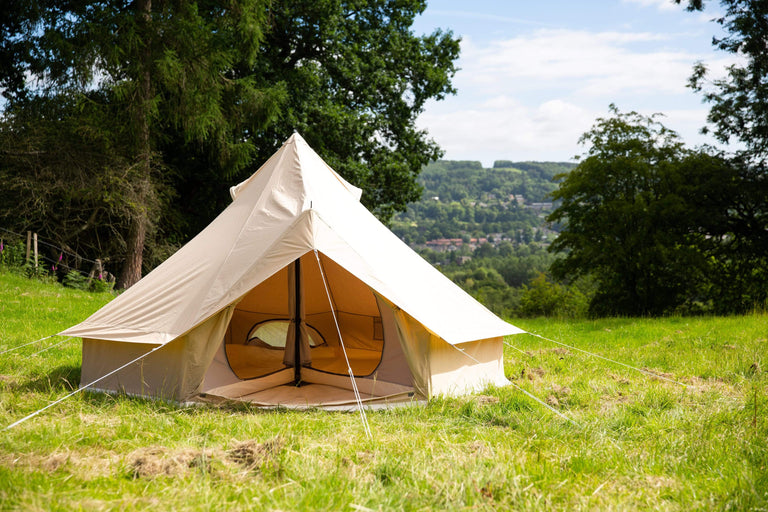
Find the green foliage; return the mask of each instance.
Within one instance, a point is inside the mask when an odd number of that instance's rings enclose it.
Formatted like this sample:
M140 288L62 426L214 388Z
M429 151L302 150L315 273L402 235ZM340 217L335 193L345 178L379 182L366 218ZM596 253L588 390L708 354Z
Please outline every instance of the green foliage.
M15 270L20 269L25 266L26 262L25 260L26 254L25 244L21 241L13 242L4 241L2 248L0 251L0 268L7 270Z
M511 194L523 195L528 202L537 202L546 201L549 194L557 188L551 179L556 175L566 173L573 168L574 164L554 162L518 162L496 161L492 169L483 169L479 162L439 161L425 167L418 180L425 190L425 197L439 196L442 201L459 201L468 198L484 201L491 200L508 200Z
M523 284L519 307L517 311L518 315L526 317L535 317L582 318L587 316L589 303L589 292L575 285L567 286L553 282L542 272L527 285Z
M754 363L766 367L765 316L583 320L528 319L515 322L526 330L687 383L687 389L525 334L506 338L504 370L513 383L579 423L577 427L561 419L514 387L488 388L481 395L433 399L428 405L367 412L374 439L365 439L358 415L320 411L261 410L246 404L182 408L166 402L90 393L75 395L0 437L0 508L12 510L43 509L47 510L108 509L157 510L159 498L164 508L179 510L342 510L346 509L399 510L712 510L759 510L768 507L765 467L768 463L768 373L744 371ZM37 339L84 319L110 298L0 273L0 351ZM79 379L80 344L73 340L36 356L31 355L53 341L20 349L0 357L0 429L73 390Z
M578 317L586 314L586 305L593 291L583 280L569 285L552 284L560 293L556 308L542 309L535 307L530 296L528 304L524 306L523 296L532 292L526 290L530 287L537 287L533 284L555 259L545 248L537 244L513 246L510 242L504 242L497 247L485 243L473 251L464 248L447 253L425 250L418 251L424 258L436 265L445 275L492 311L503 317L535 316L544 315Z
M544 201L549 193L556 188L548 174L552 172L564 173L572 168L572 164L562 163L508 164L518 165L526 170L509 167L497 169L483 169L479 162L439 161L425 167L419 177L419 183L425 190L420 200L409 205L407 211L394 217L391 228L400 238L411 244L422 244L429 240L440 238L483 237L490 234L500 235L518 243L530 243L534 238L533 228L542 237L540 230L544 223L540 212L520 204L511 195L524 196L528 203Z
M88 277L75 270L72 270L67 273L62 281L62 284L67 287L79 290L87 290L89 287L89 281Z
M418 182L425 188L422 200L410 204L406 212L396 215L392 223L392 230L462 288L497 314L504 316L519 316L522 286L530 283L540 272L544 272L555 258L543 249L555 233L545 227L544 214L539 210L518 202L517 198L528 192L536 195L526 197L526 202L543 201L556 186L551 180L553 173L566 173L573 168L573 164L548 162L520 163L497 161L493 169L483 169L479 162L453 161L439 161L424 167ZM441 238L462 240L448 250L435 250L424 243ZM568 293L570 315L584 308L572 301L584 295Z
M99 294L112 292L114 287L114 283L100 278L90 279L88 290L95 293L99 293Z
M137 174L126 155L123 115L118 108L106 108L107 95L93 91L77 100L65 96L39 97L6 107L5 117L0 123L0 180L5 184L0 189L0 224L18 233L31 229L56 245L89 257L103 257L114 269L125 250L131 205L137 198L134 184ZM152 203L152 210L160 205Z
M242 133L260 128L274 113L282 88L279 84L258 84L249 77L236 77L233 68L251 65L262 41L267 5L259 0L240 0L221 6L193 1L175 2L139 2L17 2L0 29L5 37L1 58L16 57L11 67L0 71L0 82L10 85L2 93L8 100L3 135L13 143L5 147L4 170L17 188L23 190L34 205L17 223L63 245L100 244L102 239L114 241L101 256L112 259L114 267L124 261L122 283L130 284L140 277L144 245L155 246L156 222L169 198L167 165L157 150L176 136L185 146L208 152L215 169L237 170L250 163L255 147ZM45 193L33 190L43 176L53 183L72 183L73 195L64 187L55 186ZM108 219L108 237L98 235L95 219ZM20 82L16 77L26 73L37 79ZM68 209L73 199L87 207ZM98 214L120 210L113 218ZM82 154L72 151L85 145ZM173 170L184 174L184 165Z
M363 190L363 202L383 220L388 221L395 212L404 210L407 203L418 199L421 190L415 180L423 166L441 155L441 150L415 123L427 100L440 99L455 92L451 83L459 50L459 41L449 32L436 32L418 37L411 28L415 19L426 7L426 0L367 0L363 2L342 2L334 0L282 0L272 2L269 11L271 24L257 61L247 72L259 83L284 83L287 93L287 103L271 126L252 135L258 151L255 163L259 164L271 155L293 130L298 130L311 146L336 170Z
M741 158L757 165L765 165L768 153L768 53L765 42L768 38L768 3L754 0L719 0L724 14L715 20L725 30L726 36L712 38L712 44L720 50L741 56L740 62L730 66L725 77L708 81L706 64L697 62L689 82L690 88L703 93L705 101L712 105L707 119L714 127L714 134L721 142L738 141L743 147ZM703 8L701 0L689 0L689 10L699 10Z
M713 219L707 219L710 230L710 245L715 277L711 293L717 311L737 310L744 311L756 306L763 307L768 299L766 288L768 283L768 140L768 53L765 42L768 37L768 3L750 0L720 0L723 15L715 20L725 31L725 37L713 37L712 44L719 49L740 56L739 61L728 68L726 76L709 81L705 63L697 63L689 82L691 88L703 94L704 100L712 106L707 119L714 128L714 135L722 142L737 141L735 156L729 158L730 170L714 176L711 184L705 184L704 189L719 207ZM688 10L702 10L702 0L688 0Z
M701 212L687 200L696 194L687 187L684 170L698 167L689 160L706 157L686 151L677 136L654 119L633 112L624 114L611 105L612 117L598 119L592 129L582 136L581 142L590 145L586 157L570 174L561 177L560 187L552 196L563 203L548 217L548 221L566 224L549 250L566 253L564 258L553 262L552 273L560 279L589 275L594 277L597 289L590 305L592 314L644 315L664 313L698 300L707 272L707 257L697 244L707 235L696 229Z
M743 312L765 305L768 294L768 175L760 168L739 159L727 159L703 149L695 151L685 149L675 134L653 119L635 113L621 114L612 105L613 118L601 119L581 139L591 145L585 159L562 182L552 197L563 202L549 217L549 221L565 225L550 250L565 253L565 257L552 263L552 273L560 279L589 275L594 277L597 288L590 305L590 313L598 315L635 315L668 313Z
M3 8L0 18L0 71L0 90L6 99L0 131L0 197L0 220L17 231L31 229L78 253L108 260L112 268L123 266L121 282L128 284L139 277L142 263L147 271L204 227L228 204L228 187L255 171L294 130L298 130L331 165L365 191L363 202L385 221L420 195L415 179L423 165L442 154L436 143L414 125L426 101L454 93L451 82L460 46L450 32L416 36L409 27L426 6L423 0L370 0L366 2L238 0L224 3L194 1L38 2L23 0Z
M64 286L78 290L89 291L97 293L107 293L112 291L114 284L103 279L89 277L76 270L72 270L67 273L62 281Z

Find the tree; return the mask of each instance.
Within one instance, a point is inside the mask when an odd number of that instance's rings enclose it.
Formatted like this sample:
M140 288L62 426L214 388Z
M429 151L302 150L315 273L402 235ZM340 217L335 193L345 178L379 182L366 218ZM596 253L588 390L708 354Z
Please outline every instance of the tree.
M263 89L249 76L235 76L235 67L252 67L262 40L266 12L264 0L234 0L222 7L218 2L150 0L106 2L78 0L19 1L0 18L3 44L0 48L0 61L12 64L0 72L0 82L12 107L23 109L30 97L59 98L80 101L89 108L118 114L117 118L107 119L100 129L111 135L112 147L122 152L129 164L131 192L122 196L128 231L120 234L124 242L120 286L127 287L141 278L144 248L161 203L159 191L163 180L162 158L156 151L168 132L178 134L185 144L202 144L223 168L238 169L249 163L254 151L253 143L240 137L243 130L260 128L269 120L281 95L281 87ZM21 79L26 73L36 80Z
M114 147L113 132L103 131L102 126L112 123L119 127L119 112L105 112L101 109L89 110L90 101L84 104L63 96L34 98L26 101L23 108L9 108L0 122L0 190L0 224L7 229L22 232L31 227L72 254L86 254L93 258L121 252L122 234L128 231L129 203L133 199L132 164L119 149ZM100 102L99 94L93 92L88 95L93 103ZM76 266L78 262L67 260L65 265Z
M719 240L711 248L720 268L715 274L723 277L715 286L719 299L716 303L728 310L742 311L766 302L768 281L768 48L768 3L760 0L719 0L725 14L715 20L727 32L723 38L713 37L712 44L720 50L741 56L740 62L729 67L725 77L710 81L705 63L697 63L688 85L700 93L711 106L708 118L716 138L723 143L737 142L737 148L729 160L728 169L710 174L709 187L722 204L716 225L711 225L712 217L708 218L712 232L709 240ZM703 10L703 0L688 0L688 10Z
M438 145L414 125L428 99L438 99L455 92L451 84L460 43L449 33L438 31L426 36L415 36L411 28L415 17L425 9L427 0L274 0L269 10L270 27L258 58L244 73L263 83L284 83L288 92L288 105L280 111L278 120L267 129L252 135L258 149L256 164L268 158L293 130L298 130L312 147L335 169L363 190L363 202L386 222L397 211L404 211L407 203L418 199L422 191L415 179L423 166L442 155Z
M598 119L590 130L579 141L590 146L583 161L567 175L559 175L560 188L551 195L562 204L548 216L548 222L565 222L563 230L550 247L551 251L566 253L550 267L558 279L573 279L585 275L594 276L597 289L590 305L590 313L635 315L663 313L683 304L693 295L701 276L705 259L692 240L698 235L690 231L691 213L677 191L681 176L679 168L688 155L677 135L652 118L635 113L621 113L612 105L612 117Z
M719 0L726 13L715 21L728 32L724 38L713 38L712 44L721 50L744 57L744 63L731 65L725 77L709 82L706 65L701 62L695 65L689 84L693 89L704 94L704 100L712 105L707 119L714 127L714 135L722 142L737 141L744 146L741 158L758 165L765 165L768 154L768 49L765 44L768 39L768 3L762 0ZM702 0L688 0L688 10L701 10L704 6Z
M682 163L679 169L680 177L677 184L678 193L689 212L689 238L695 237L697 249L704 255L706 266L698 289L703 290L708 307L717 313L744 313L765 305L768 298L768 183L768 174L762 169L737 158L726 158L721 155L697 152L689 155Z

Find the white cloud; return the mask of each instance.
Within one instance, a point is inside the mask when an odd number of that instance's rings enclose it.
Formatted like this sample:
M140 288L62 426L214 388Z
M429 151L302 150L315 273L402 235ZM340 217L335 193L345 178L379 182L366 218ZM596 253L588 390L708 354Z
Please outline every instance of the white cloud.
M688 52L660 47L650 51L642 46L647 43L662 44L669 42L670 36L648 33L591 32L568 30L540 30L528 35L494 42L481 47L468 39L462 45L461 73L457 76L457 86L484 89L488 92L502 92L511 89L554 89L567 88L572 91L603 95L630 90L662 89L667 92L682 92L693 63L702 56Z
M638 4L643 7L655 7L661 10L667 11L678 10L683 10L685 4L686 6L686 0L683 0L683 5L678 5L672 0L623 0L624 3Z
M480 44L468 36L462 43L461 69L454 78L459 95L429 105L419 122L446 150L446 158L480 160L487 166L497 159L566 160L584 151L576 144L580 135L590 128L596 117L607 115L607 105L614 102L623 111L636 110L646 114L661 112L668 114L663 124L678 131L687 143L701 143L704 139L697 135L699 127L703 125L707 110L697 95L685 87L693 64L698 60L705 60L717 76L729 61L729 55L714 61L711 54L700 54L675 48L676 35L647 32L590 32L582 30L540 29L524 35Z
M430 133L447 151L446 158L460 160L481 160L484 166L491 166L493 161L501 159L528 160L568 160L576 154L576 140L591 124L594 119L594 114L564 100L553 99L533 106L525 105L510 97L499 96L467 109L448 103L443 107L431 109L420 118L420 126L428 127Z

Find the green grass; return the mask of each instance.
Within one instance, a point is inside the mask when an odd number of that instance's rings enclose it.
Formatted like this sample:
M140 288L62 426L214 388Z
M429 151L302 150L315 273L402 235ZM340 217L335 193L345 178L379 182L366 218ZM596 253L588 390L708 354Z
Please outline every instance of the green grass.
M613 319L590 321L521 320L513 322L529 331L656 372L688 385L684 388L528 335L511 336L505 352L506 373L515 383L574 420L577 425L566 422L513 387L490 389L480 396L432 400L427 406L368 413L373 439L366 439L357 414L321 412L264 411L246 406L181 408L169 403L82 392L11 430L0 432L0 509L45 510L132 510L136 509L215 510L768 510L768 381L765 375L768 315L758 313L743 317L709 318ZM0 273L0 351L43 337L78 322L110 299L110 295L92 295ZM31 355L58 340L50 340L0 356L0 429L71 391L79 379L80 347L78 339L37 355Z

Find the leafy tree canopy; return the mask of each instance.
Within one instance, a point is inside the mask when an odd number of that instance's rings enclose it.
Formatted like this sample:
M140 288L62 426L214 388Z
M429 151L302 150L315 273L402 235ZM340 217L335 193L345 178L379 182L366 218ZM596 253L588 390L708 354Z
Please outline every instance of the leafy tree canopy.
M414 125L428 99L440 99L455 92L451 84L459 51L459 41L448 31L417 37L411 28L415 17L426 8L426 0L275 0L269 9L270 27L255 65L242 71L262 83L284 83L288 93L286 106L281 109L277 121L265 130L253 133L253 139L258 149L256 163L263 161L296 129L329 164L364 191L363 202L384 220L389 220L394 212L404 210L408 202L418 199L421 190L415 179L423 166L442 155L438 145Z
M745 148L741 157L762 166L768 157L768 50L766 45L768 40L768 3L762 0L719 0L725 15L715 20L728 32L724 38L713 38L712 44L720 50L744 57L744 63L730 66L725 77L709 81L705 63L696 63L689 85L695 90L703 93L705 101L712 105L707 119L714 127L714 135L722 142L738 141ZM688 0L688 10L703 10L703 0Z
M81 211L105 213L98 186L120 183L104 192L122 219L109 225L115 241L101 257L124 265L122 284L129 285L140 276L145 245L152 257L147 269L163 257L163 241L180 244L198 232L226 204L228 187L255 170L296 129L342 174L365 190L364 202L385 220L421 192L415 178L424 164L440 156L439 146L414 124L427 99L439 99L454 92L451 82L459 49L458 40L446 32L417 37L410 28L416 15L426 7L424 0L296 0L236 0L231 2L146 0L107 2L80 0L22 0L5 7L0 14L0 86L5 99L3 135L17 154L2 161L3 173L31 198L33 167L60 178L80 172L75 182L88 184L88 167L75 165L59 166L62 148L88 146L89 137L99 132L100 171L106 177L81 197L93 201ZM32 211L12 227L42 231L45 236L79 247L103 247L96 231L85 221L85 229L44 232L52 223L47 214L61 198L35 196L49 202L37 215ZM66 197L65 187L55 189Z
M598 314L659 314L684 303L701 271L702 258L688 240L689 210L677 191L681 176L678 168L688 155L677 135L652 118L632 112L623 114L611 105L611 117L598 119L590 130L582 136L581 143L590 145L583 161L563 179L552 197L563 202L547 219L551 222L563 222L565 227L549 249L566 255L551 266L555 276L562 279L588 275L595 276L597 292L591 303L591 312Z

